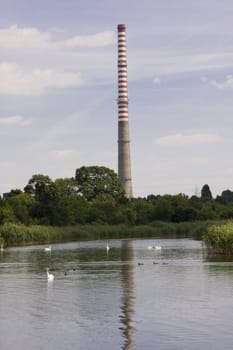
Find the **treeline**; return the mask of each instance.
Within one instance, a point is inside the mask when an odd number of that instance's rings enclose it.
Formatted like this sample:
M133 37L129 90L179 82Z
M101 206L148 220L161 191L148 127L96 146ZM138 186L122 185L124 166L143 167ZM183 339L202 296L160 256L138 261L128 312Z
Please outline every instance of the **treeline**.
M13 189L2 197L0 201L0 225L11 223L29 225L65 226L94 224L123 225L135 226L140 225L150 225L158 221L173 223L228 219L233 218L233 194L232 190L225 190L214 199L208 184L203 185L199 196L194 195L190 197L182 193L175 195L157 195L151 194L144 198L134 198L130 200L126 198L117 174L109 168L99 166L79 167L72 178L62 178L54 180L43 174L33 175L23 189Z

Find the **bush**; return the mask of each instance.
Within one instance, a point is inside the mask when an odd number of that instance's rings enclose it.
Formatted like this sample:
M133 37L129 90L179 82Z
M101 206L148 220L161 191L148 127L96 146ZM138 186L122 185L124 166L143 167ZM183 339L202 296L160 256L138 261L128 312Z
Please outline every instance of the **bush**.
M232 254L233 252L233 221L229 221L227 222L222 224L209 226L207 233L203 236L203 240L207 247L217 253Z

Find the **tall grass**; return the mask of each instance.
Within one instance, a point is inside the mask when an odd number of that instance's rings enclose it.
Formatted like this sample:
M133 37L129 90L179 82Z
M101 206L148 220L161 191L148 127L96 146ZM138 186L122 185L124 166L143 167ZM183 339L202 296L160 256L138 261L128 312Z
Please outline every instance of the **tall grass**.
M221 224L210 225L206 233L203 237L203 240L207 247L217 253L229 254L233 254L233 221L231 220L232 221L225 222Z
M207 224L202 222L198 223L183 223L175 224L156 221L149 225L137 226L115 225L104 225L98 224L70 226L63 227L41 226L37 225L27 226L19 224L7 223L0 226L0 242L7 246L18 245L36 244L54 242L105 239L117 239L138 238L169 237L190 237L200 239L207 229Z

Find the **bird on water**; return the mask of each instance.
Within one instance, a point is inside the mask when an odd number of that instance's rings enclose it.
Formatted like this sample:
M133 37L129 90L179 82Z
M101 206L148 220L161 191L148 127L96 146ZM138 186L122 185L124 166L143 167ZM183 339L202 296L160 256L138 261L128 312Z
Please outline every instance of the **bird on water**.
M54 279L54 275L50 273L49 272L49 268L45 269L47 270L47 277L48 281L53 281Z
M156 245L154 246L150 246L146 247L150 250L152 249L157 250L161 250L162 249L161 246Z

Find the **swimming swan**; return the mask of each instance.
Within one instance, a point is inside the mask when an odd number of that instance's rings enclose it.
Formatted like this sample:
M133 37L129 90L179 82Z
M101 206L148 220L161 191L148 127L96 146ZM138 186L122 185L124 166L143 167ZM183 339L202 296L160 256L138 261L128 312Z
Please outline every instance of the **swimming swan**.
M49 269L47 267L47 277L48 281L53 281L54 279L54 275L49 273Z
M49 245L49 246L44 248L45 251L47 252L51 252L51 245Z

